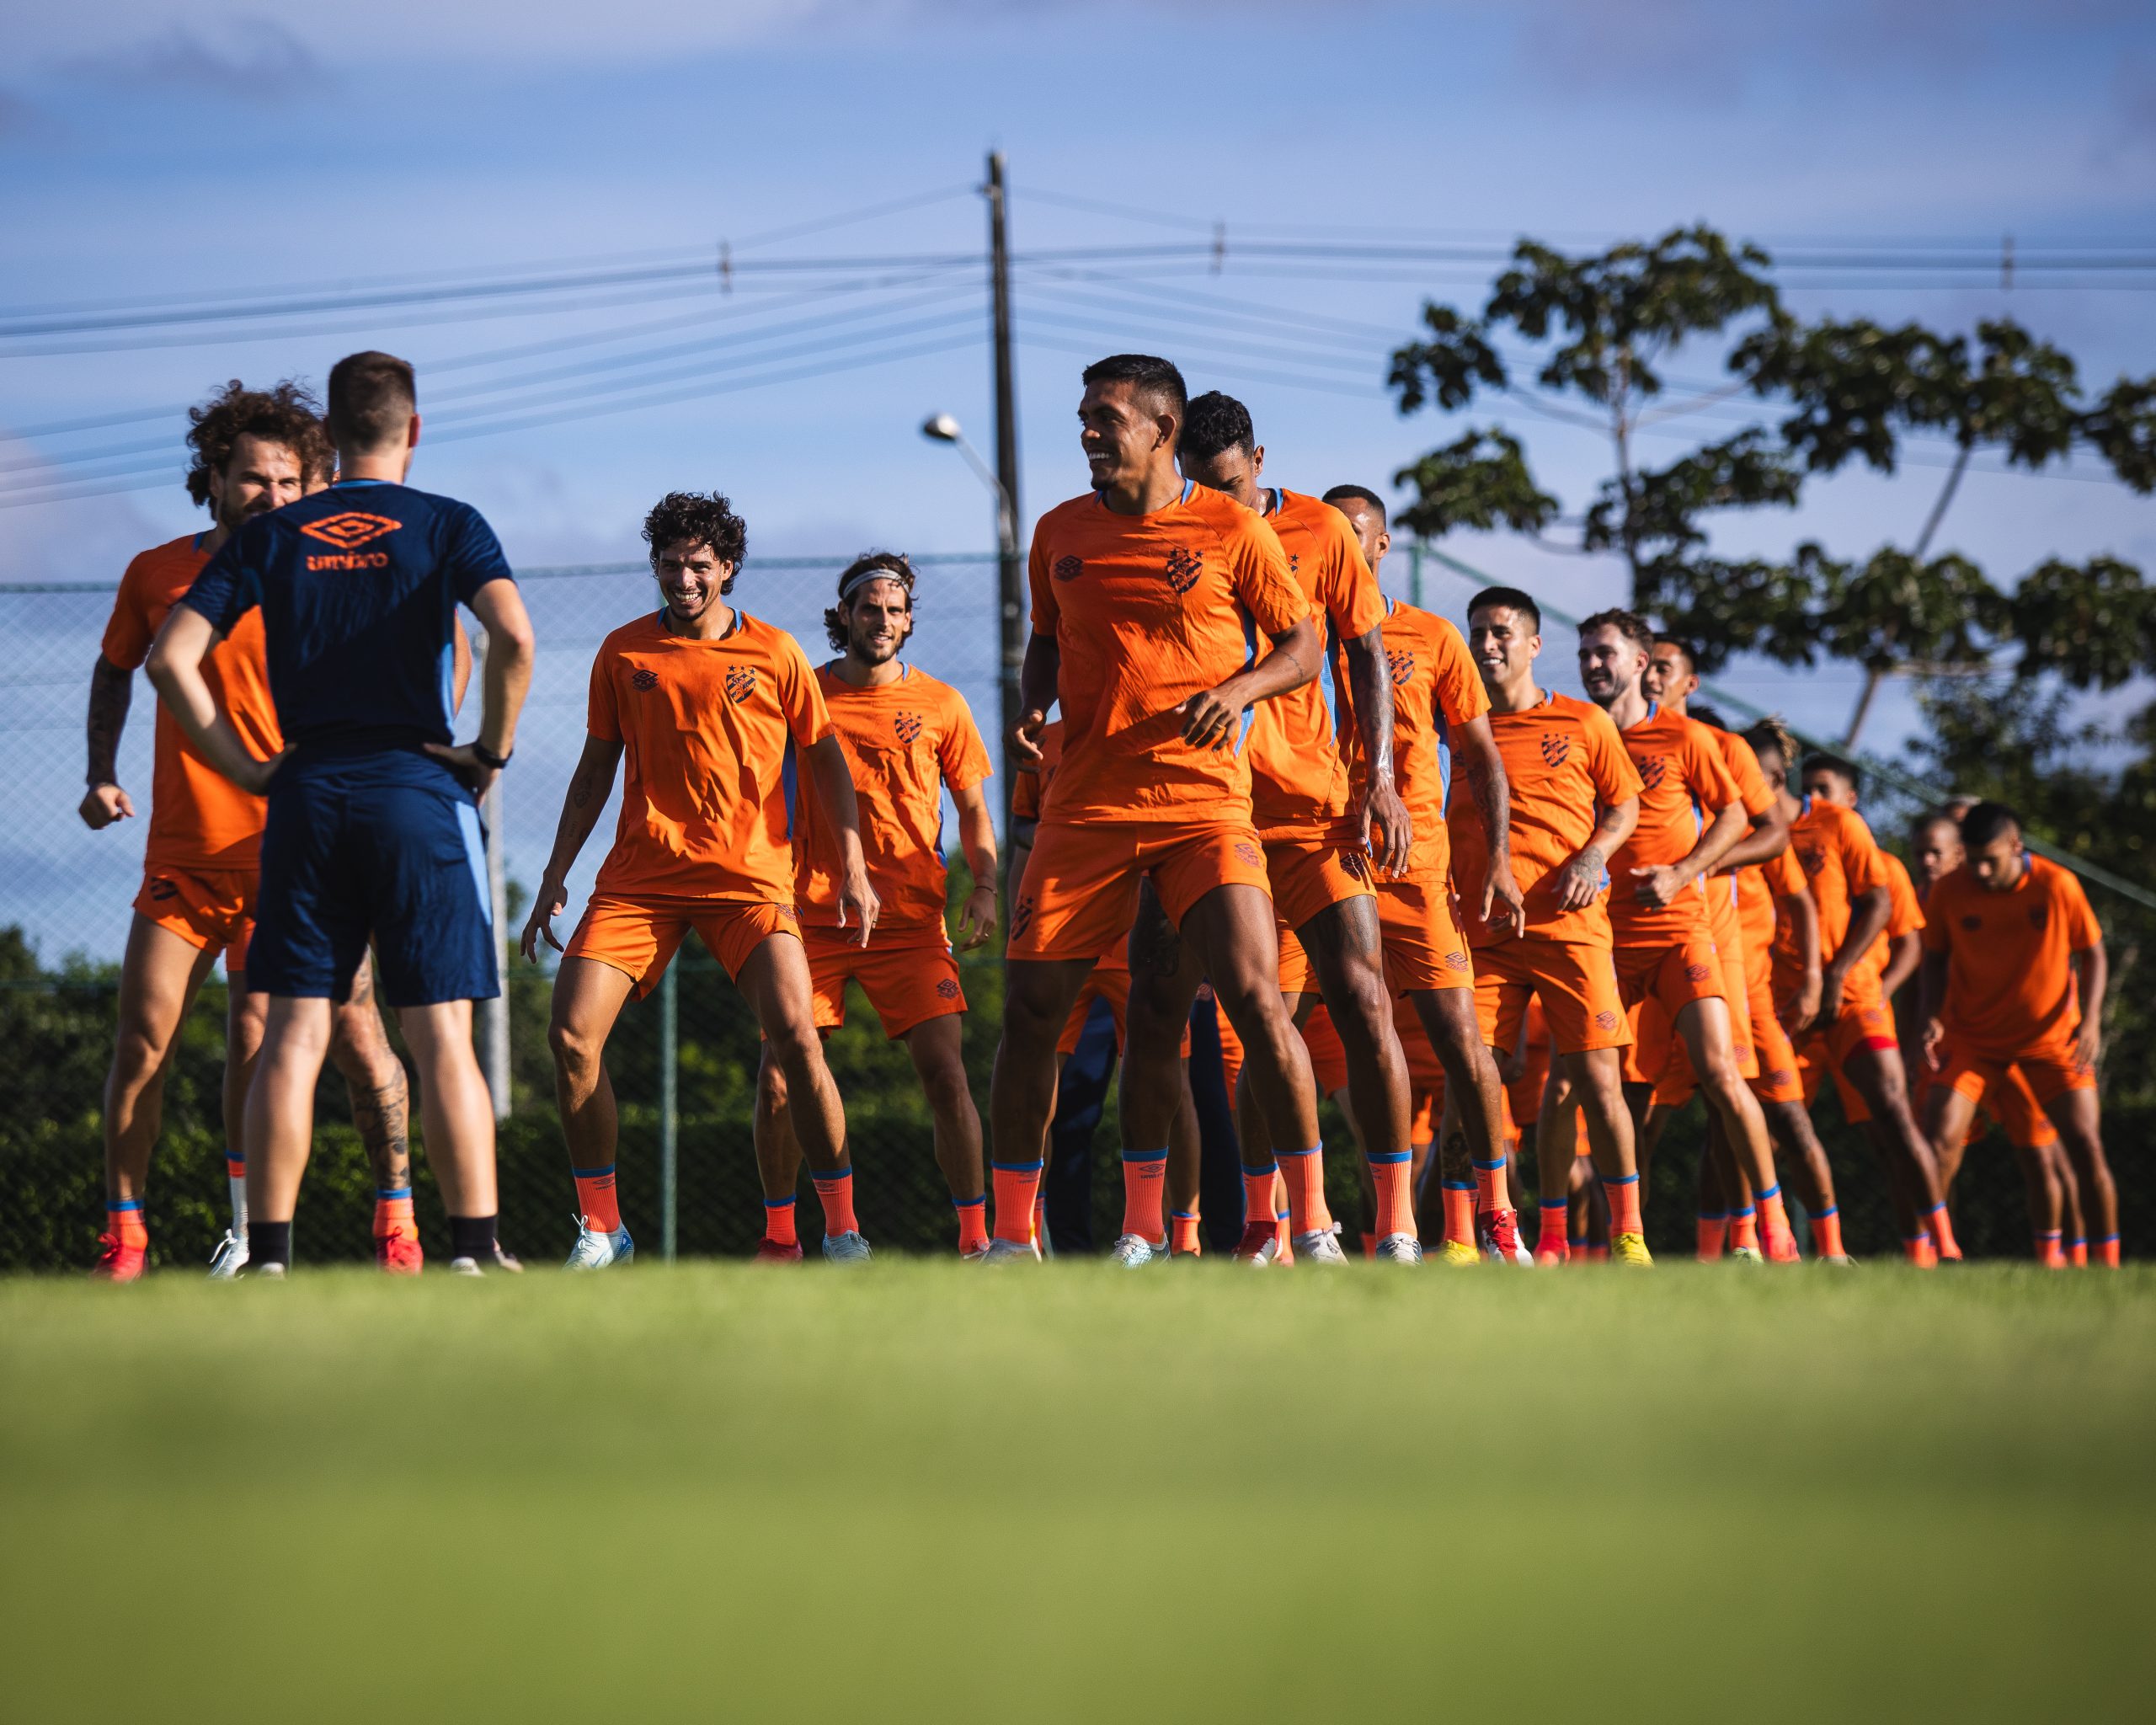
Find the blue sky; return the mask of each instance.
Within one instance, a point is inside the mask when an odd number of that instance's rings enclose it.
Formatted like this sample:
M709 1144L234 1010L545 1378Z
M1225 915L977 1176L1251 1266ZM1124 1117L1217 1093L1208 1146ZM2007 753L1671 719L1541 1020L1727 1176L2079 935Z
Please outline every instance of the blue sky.
M360 13L117 1L13 17L0 91L0 309L438 272L469 276L536 261L739 248L748 260L971 251L981 243L981 154L1007 152L1020 250L1187 241L1226 224L1221 274L1122 265L1113 282L1020 279L1022 500L1028 516L1083 486L1070 417L1085 352L1150 347L1251 403L1276 478L1304 489L1388 477L1420 451L1495 418L1525 438L1545 483L1577 509L1604 468L1598 437L1514 410L1400 419L1382 387L1384 359L1428 294L1476 307L1490 270L1478 262L1309 279L1237 252L1269 228L1330 223L1489 245L1525 233L1582 247L1700 219L1767 243L2156 243L2156 16L2128 3L1604 3L1560 0L1518 6L913 4L376 4ZM954 411L985 446L991 427L979 278L948 273L784 309L748 276L654 302L430 323L342 314L264 339L0 358L0 459L19 475L61 454L173 437L169 418L62 438L14 436L24 426L184 403L227 377L320 376L339 352L377 344L411 355L448 431L456 390L649 346L883 306L873 316L765 339L779 371L908 345L950 344L923 356L598 418L570 398L608 380L588 371L557 384L561 422L424 448L415 479L478 503L522 563L632 558L648 503L676 485L725 489L748 516L753 553L846 553L871 542L952 552L988 543L990 513L972 474L914 429L929 411ZM1913 291L1872 273L1791 291L1794 308L1968 328L2005 311L2070 348L2092 384L2156 368L2148 288L2003 291L1993 277ZM2156 568L2156 512L2079 467L2080 478L1972 474L1940 537L2007 581L2047 555L2110 552ZM0 581L112 579L130 553L195 523L176 482L0 512ZM1855 474L1812 488L1802 509L1733 525L1721 547L1774 553L1808 535L1849 556L1914 535L1940 473L1914 464L1891 480ZM1470 535L1447 549L1574 609L1622 594L1614 567ZM1808 677L1748 667L1748 692L1826 729L1845 715L1856 674L1832 666ZM72 780L80 688L57 676L24 713ZM827 578L753 569L750 606L806 623ZM701 319L633 341L453 369L449 360L665 320ZM771 230L939 190L951 195L877 221L750 244ZM556 649L572 748L574 692L593 643L572 633ZM921 657L966 681L985 643L930 638ZM947 631L978 614L968 575L953 575ZM1188 226L1085 211L1070 197L1160 211ZM1893 692L1873 742L1907 729L1909 702ZM1702 352L1675 369L1711 377L1717 356ZM1725 435L1732 422L1704 416L1678 426ZM913 334L830 344L903 323Z

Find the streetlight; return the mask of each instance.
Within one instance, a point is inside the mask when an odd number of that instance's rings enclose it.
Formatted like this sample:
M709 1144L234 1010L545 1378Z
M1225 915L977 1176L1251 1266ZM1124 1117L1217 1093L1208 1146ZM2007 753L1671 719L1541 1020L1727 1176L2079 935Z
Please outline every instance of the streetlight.
M958 419L947 412L932 415L923 422L920 430L926 439L955 446L994 497L996 510L1000 552L1007 558L1015 557L1017 547L1015 522L1008 495L995 473L966 437Z

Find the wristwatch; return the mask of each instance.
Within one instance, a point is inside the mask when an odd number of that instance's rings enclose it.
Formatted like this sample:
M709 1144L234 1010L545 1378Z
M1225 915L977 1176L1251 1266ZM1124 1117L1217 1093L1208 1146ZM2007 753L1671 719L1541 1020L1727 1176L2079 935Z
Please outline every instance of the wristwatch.
M513 756L513 749L507 754L497 755L489 750L482 741L475 740L471 747L474 756L488 769L498 772L504 768Z

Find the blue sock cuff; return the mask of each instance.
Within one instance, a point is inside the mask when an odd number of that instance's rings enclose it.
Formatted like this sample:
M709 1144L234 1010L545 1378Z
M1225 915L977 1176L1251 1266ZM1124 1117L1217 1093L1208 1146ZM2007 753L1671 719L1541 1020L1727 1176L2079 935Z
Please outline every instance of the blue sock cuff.
M1569 1210L1569 1199L1542 1199L1539 1200L1539 1208L1544 1211L1566 1210Z
M377 1201L388 1201L402 1199L410 1199L414 1194L412 1187L393 1189L376 1188L375 1194Z
M1198 1213L1173 1210L1169 1213L1175 1220L1185 1220L1195 1221L1200 1220Z
M1479 1172L1493 1172L1502 1168L1506 1165L1502 1157L1497 1160L1486 1162L1478 1159L1471 1158L1471 1166Z
M1441 1180L1442 1189L1451 1191L1473 1192L1475 1188L1472 1182L1460 1182L1448 1178Z
M1372 1166L1394 1166L1408 1163L1412 1159L1412 1153L1404 1151L1391 1153L1369 1153L1365 1158Z
M998 1172L1021 1173L1033 1173L1040 1172L1043 1167L1043 1162L1038 1159L1028 1162L1011 1163L995 1162L990 1164L992 1169Z
M961 1209L985 1206L986 1200L986 1194L967 1199L953 1198L952 1201L953 1207Z
M2121 1236L2116 1233L2107 1236L2102 1236L2094 1242L2099 1246L2115 1243L2119 1241Z
M1838 1204L1831 1204L1812 1214L1812 1220L1817 1220L1836 1215L1839 1213Z
M1758 1195L1758 1202L1762 1204L1768 1199L1779 1196L1781 1189L1778 1183Z
M611 1163L602 1167L595 1168L579 1168L573 1167L572 1170L573 1178L594 1178L614 1174L616 1165Z
M1125 1150L1121 1152L1121 1159L1125 1162L1165 1162L1169 1154L1168 1149L1163 1148L1156 1151L1137 1151Z
M1698 1220L1705 1222L1725 1221L1728 1219L1728 1213L1726 1210L1712 1211L1700 1210L1696 1214Z
M105 1207L108 1213L119 1213L141 1211L142 1205L140 1200L107 1200Z
M826 1174L811 1174L812 1183L819 1191L852 1180L854 1172L850 1167Z
M1943 1201L1931 1207L1925 1212L1928 1215L1940 1214L1947 1209L1946 1204Z
M1296 1151L1281 1151L1277 1152L1277 1156L1303 1157L1321 1154L1323 1147L1321 1144L1307 1149Z
M1637 1183L1639 1177L1636 1172L1631 1175L1618 1177L1601 1177L1601 1183L1605 1187L1618 1186Z
M1267 1164L1257 1167L1245 1165L1241 1167L1243 1178L1252 1179L1277 1175L1278 1172L1277 1161L1268 1161Z
M794 1207L797 1202L796 1197L791 1195L782 1199L771 1199L766 1198L764 1201L766 1210L787 1209Z

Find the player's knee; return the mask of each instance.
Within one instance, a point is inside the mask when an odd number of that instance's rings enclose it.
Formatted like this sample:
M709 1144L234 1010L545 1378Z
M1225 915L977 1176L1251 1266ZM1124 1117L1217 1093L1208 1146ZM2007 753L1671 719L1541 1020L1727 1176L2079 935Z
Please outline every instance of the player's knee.
M789 1102L789 1089L785 1072L771 1045L767 1042L764 1045L757 1075L758 1099L760 1107L769 1114L786 1110Z
M112 1072L115 1081L123 1089L136 1089L148 1083L162 1068L170 1048L169 1041L157 1036L146 1026L123 1024L115 1039Z
M971 1092L962 1060L937 1061L921 1074L924 1094L932 1112L941 1119L962 1113L971 1103Z
M574 1022L558 1020L550 1023L547 1035L548 1045L558 1070L568 1073L586 1073L596 1067L603 1045L603 1040Z

